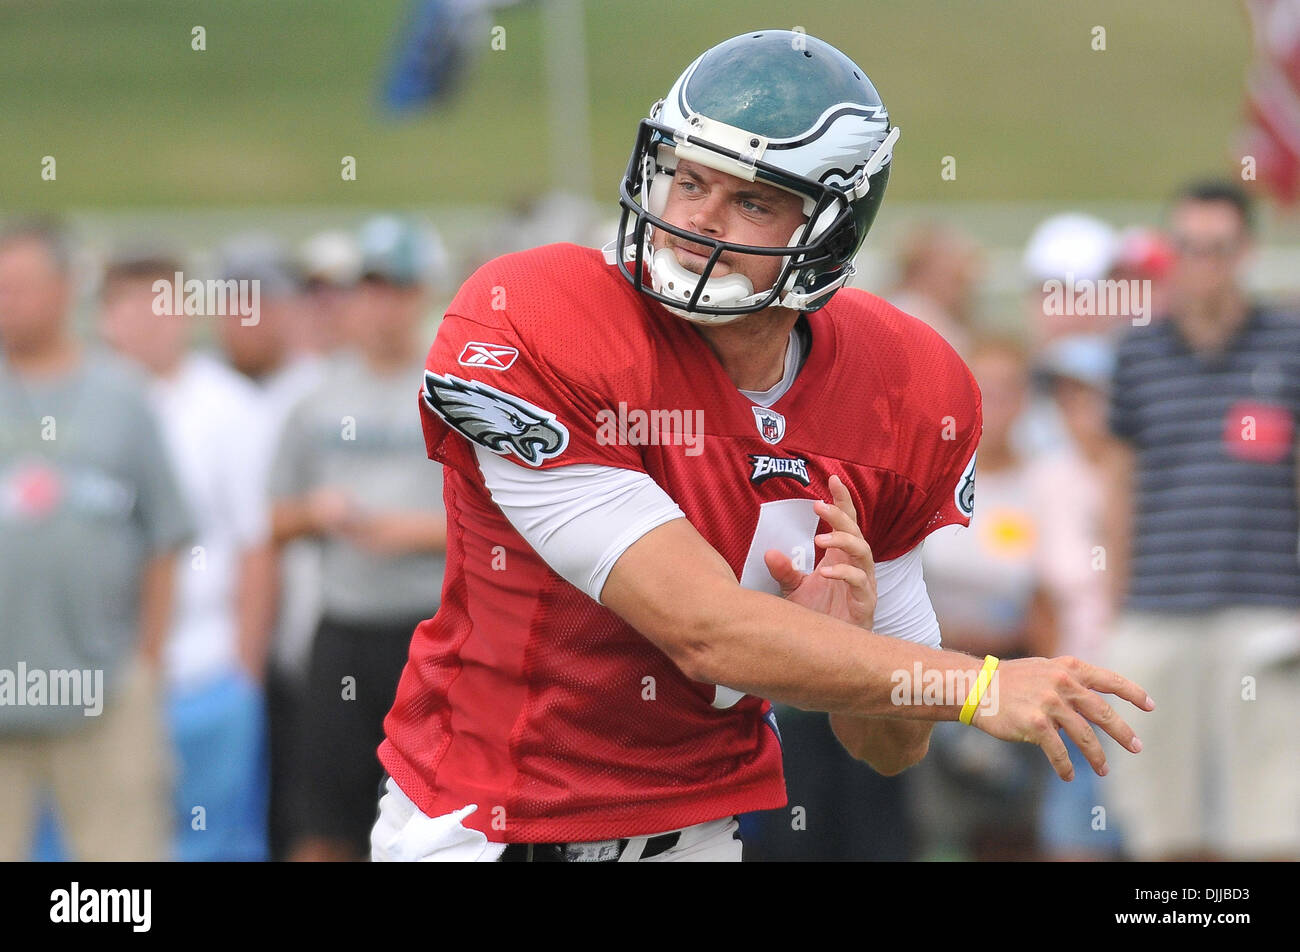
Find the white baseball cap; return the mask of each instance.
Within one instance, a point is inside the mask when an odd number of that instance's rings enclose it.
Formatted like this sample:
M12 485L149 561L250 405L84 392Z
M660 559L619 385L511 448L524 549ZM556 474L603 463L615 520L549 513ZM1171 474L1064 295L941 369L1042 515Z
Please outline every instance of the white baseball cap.
M309 238L300 248L298 256L300 269L306 280L318 280L337 287L348 287L359 279L362 264L360 247L352 235L342 230L332 230L318 233Z
M1115 261L1119 250L1117 231L1100 219L1081 213L1065 213L1048 218L1040 223L1029 239L1022 260L1023 271L1028 282L1034 284L1053 279L1064 279L1068 273L1081 280L1099 280L1106 277Z

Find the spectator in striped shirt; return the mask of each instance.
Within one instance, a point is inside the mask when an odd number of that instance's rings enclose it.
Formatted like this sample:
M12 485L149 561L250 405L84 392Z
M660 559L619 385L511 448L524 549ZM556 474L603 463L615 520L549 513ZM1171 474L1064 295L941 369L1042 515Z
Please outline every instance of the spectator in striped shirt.
M1169 288L1169 319L1132 328L1120 343L1110 405L1110 427L1122 444L1110 472L1110 566L1121 613L1106 662L1146 685L1161 704L1143 728L1144 757L1113 763L1114 800L1135 858L1300 858L1300 578L1295 420L1300 410L1300 321L1250 300L1240 281L1253 239L1252 211L1246 196L1232 184L1207 183L1186 188L1173 204L1170 224L1175 253Z

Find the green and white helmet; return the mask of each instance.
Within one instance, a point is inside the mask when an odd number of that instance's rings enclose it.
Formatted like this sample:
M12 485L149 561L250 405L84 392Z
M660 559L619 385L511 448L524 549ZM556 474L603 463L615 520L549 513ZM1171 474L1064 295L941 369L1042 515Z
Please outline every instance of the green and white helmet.
M865 73L837 48L798 31L759 31L734 37L708 50L690 65L642 122L620 190L621 217L618 239L606 248L607 257L635 287L684 317L700 323L721 324L774 305L812 312L825 304L853 273L852 263L880 207L899 130L891 126L883 102ZM781 247L750 246L714 239L672 225L661 218L679 158L750 181L760 180L800 196L806 220ZM784 264L772 289L755 290L745 276L735 273L712 279L711 273L723 253L781 256ZM655 228L713 249L701 275L683 268L669 248L655 249L650 241Z

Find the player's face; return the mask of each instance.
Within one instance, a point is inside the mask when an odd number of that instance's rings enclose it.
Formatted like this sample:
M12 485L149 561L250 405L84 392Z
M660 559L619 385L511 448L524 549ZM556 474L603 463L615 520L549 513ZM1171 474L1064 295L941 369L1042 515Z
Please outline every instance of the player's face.
M750 182L699 164L681 160L675 172L662 216L665 221L704 236L736 243L760 246L786 246L797 228L805 224L801 199L793 194L762 182ZM738 272L748 278L757 292L772 288L780 272L782 260L779 256L737 255L724 252L711 274L712 278ZM698 274L703 272L712 249L662 232L656 232L655 248L671 248L681 267Z

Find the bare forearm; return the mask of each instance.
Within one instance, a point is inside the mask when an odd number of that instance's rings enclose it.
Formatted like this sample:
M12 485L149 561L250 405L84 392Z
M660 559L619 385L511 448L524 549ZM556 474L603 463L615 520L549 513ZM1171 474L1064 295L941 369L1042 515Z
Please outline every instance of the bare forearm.
M271 510L271 540L274 545L280 546L306 536L318 534L319 530L306 497L287 497L276 500Z
M841 714L830 714L830 725L838 740L852 756L867 763L881 775L893 776L920 762L926 755L933 723L887 717L867 718Z
M1104 511L1104 526L1106 566L1110 577L1110 594L1113 607L1117 610L1122 606L1129 584L1133 511L1133 476L1134 458L1132 449L1121 443L1114 443L1108 452L1105 466L1107 493L1107 501Z
M1096 692L1114 693L1147 712L1155 703L1138 684L1073 658L1012 660L1000 665L988 683L977 679L984 663L971 656L924 647L875 634L781 598L740 588L728 563L683 519L674 519L646 533L617 559L599 595L602 603L662 650L688 677L808 709L858 717L896 718L922 722L958 719L966 699L974 694L984 699L970 723L996 738L1040 745L1063 780L1072 780L1075 771L1059 731L1069 734L1099 774L1104 773L1106 756L1088 722L1098 725L1133 753L1142 750L1133 731ZM894 744L895 758L916 757L916 748ZM766 554L771 569L776 549Z
M445 515L424 511L385 512L381 517L387 525L391 526L391 546L396 552L442 552L446 550L447 540L447 529Z
M273 546L266 544L246 550L240 560L237 584L237 612L239 655L247 671L259 679L264 671L274 620L278 588L278 566Z
M694 677L804 709L860 716L891 716L927 721L956 720L963 699L943 704L899 703L906 698L920 702L924 681L935 678L926 671L940 672L946 683L953 680L945 672L978 673L980 662L968 655L929 648L871 633L772 596L735 587L730 596L711 600L712 611L703 624L711 634L696 656ZM905 693L898 690L905 682L912 689ZM916 682L919 664L921 684Z
M616 563L602 591L602 602L666 653L688 677L805 709L865 716L890 715L928 721L957 719L964 696L954 704L930 691L927 704L901 702L921 700L927 671L951 684L944 672L974 677L981 663L968 655L931 649L872 633L778 597L742 588L726 561L682 518L656 528L627 550Z
M141 655L153 665L161 664L162 653L172 616L176 562L176 553L170 551L151 557L145 564L141 573L139 613L139 646Z

